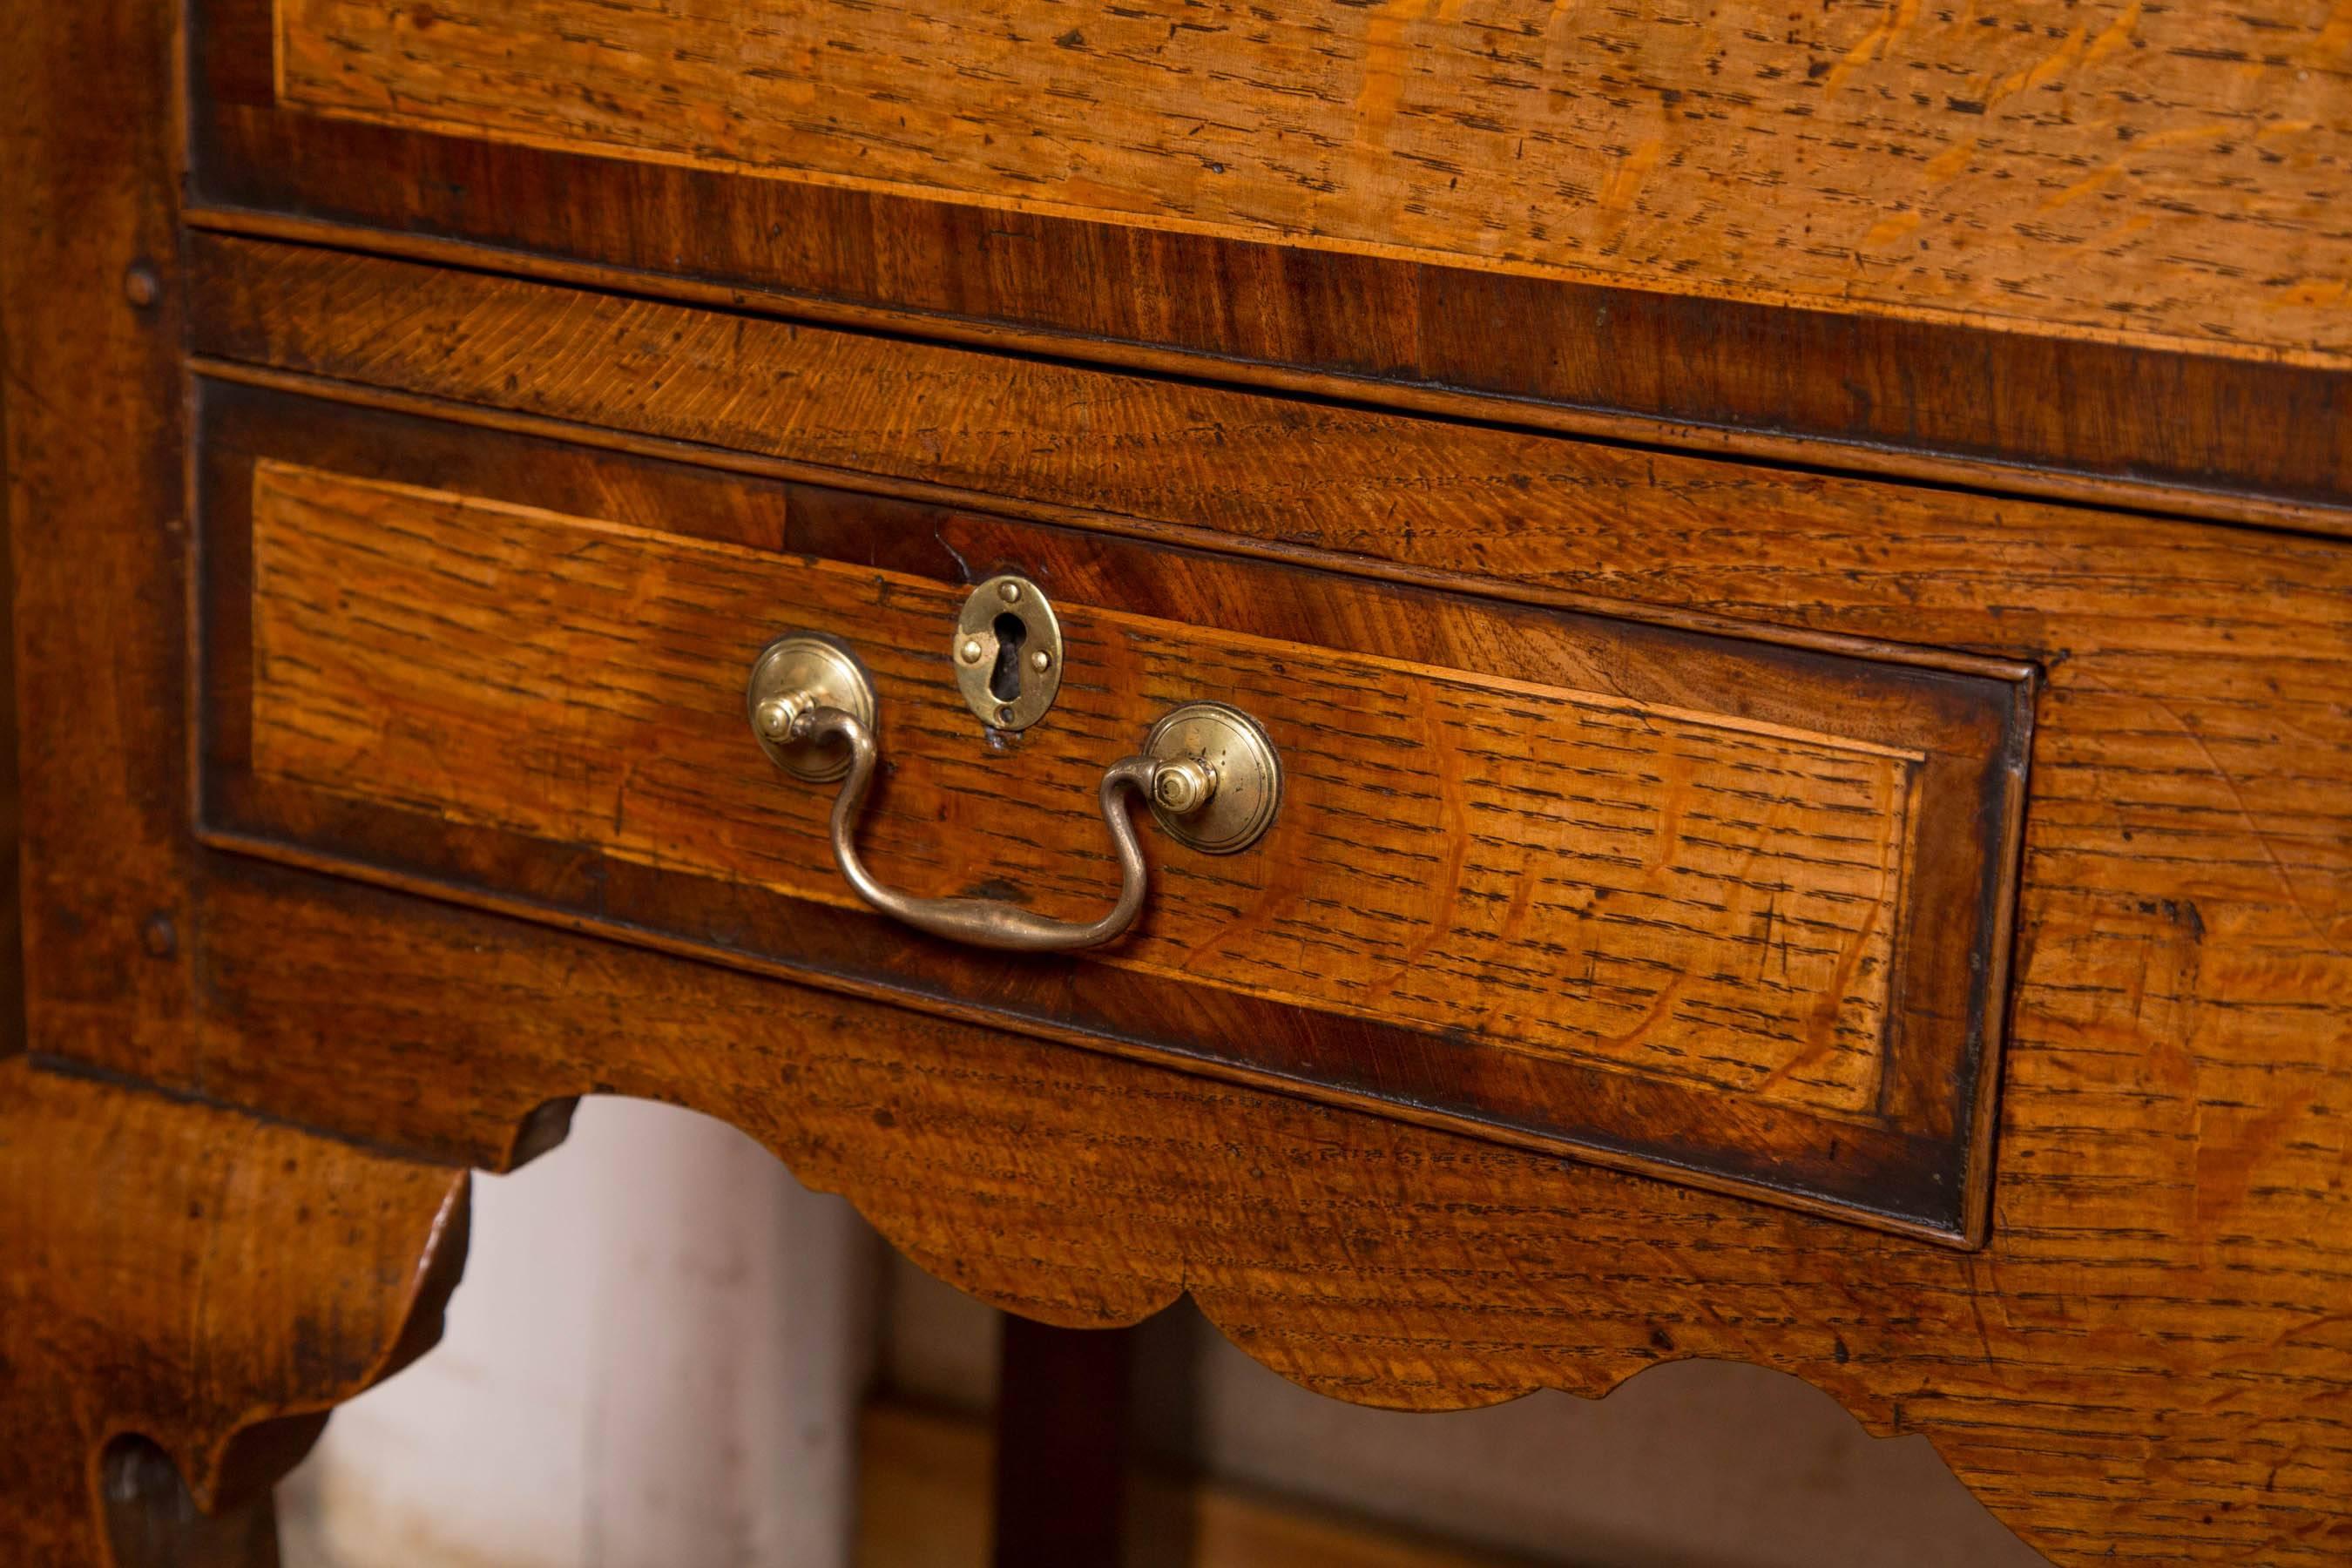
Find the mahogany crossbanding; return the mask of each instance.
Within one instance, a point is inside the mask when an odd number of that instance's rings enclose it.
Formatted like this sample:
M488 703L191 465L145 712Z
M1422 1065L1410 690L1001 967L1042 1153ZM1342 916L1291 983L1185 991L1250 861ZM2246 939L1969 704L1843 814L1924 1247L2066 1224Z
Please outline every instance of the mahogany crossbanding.
M889 796L862 837L885 876L927 897L1010 880L1044 914L1077 919L1106 902L1110 873L1088 776L1137 747L1144 723L1193 689L1231 692L1267 724L1287 763L1285 808L1262 852L1223 860L1161 846L1148 927L1103 961L1202 983L1855 1114L1877 1106L1917 752L1522 682L1251 638L1087 606L1062 605L1068 643L1066 699L1014 756L992 755L976 724L957 725L942 641L962 594L901 575L264 462L255 479L255 769L262 773L562 840L594 842L619 856L857 909L832 861L824 826L832 793L782 781L747 741L739 696L748 649L782 629L811 628L849 640L880 680Z
M2351 354L2352 26L2313 6L2270 0L2231 7L2027 0L1997 16L1903 0L1759 15L1734 4L1599 8L1541 0L1422 0L1317 7L904 0L686 6L605 0L457 0L395 7L363 0L278 0L277 100L304 111L459 135L1206 233L1836 310L1969 321L2073 337L2196 344L2201 350L2342 366Z
M1446 593L635 457L207 383L207 822L215 841L743 964L1318 1094L1966 1243L1984 1215L1985 1152L2030 689L2021 666L1911 647L1881 658ZM1153 889L1142 923L1118 946L1086 959L1005 959L923 939L862 911L831 861L830 792L781 776L753 745L742 712L744 672L768 638L798 628L842 637L875 672L886 769L859 835L880 876L919 896L979 895L1081 920L1108 905L1116 881L1095 786L1163 711L1201 697L1236 702L1266 723L1289 775L1270 836L1247 854L1211 858L1148 834ZM1063 620L1066 679L1055 709L1018 738L987 736L955 689L945 643L971 578L1010 563L1049 587Z

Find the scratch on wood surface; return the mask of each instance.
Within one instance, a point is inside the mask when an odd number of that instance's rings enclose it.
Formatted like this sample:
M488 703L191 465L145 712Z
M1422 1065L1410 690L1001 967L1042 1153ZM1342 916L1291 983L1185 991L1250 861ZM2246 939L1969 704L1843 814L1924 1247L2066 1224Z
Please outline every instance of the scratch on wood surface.
M2340 57L2352 56L2352 0L2336 0L2324 25L2313 42L2311 53L2316 64L2334 64Z
M1390 0L1369 14L1365 25L1362 79L1355 105L1359 143L1374 147L1384 145L1402 98L1405 74L1405 35L1411 25L1429 16L1435 0Z
M1881 57L1892 41L1915 23L1919 10L1919 0L1903 0L1893 9L1885 12L1877 25L1848 51L1827 74L1822 83L1825 93L1835 93L1857 72Z
M1862 246L1866 248L1882 247L1902 239L1917 227L1922 220L1920 212L1910 210L1892 214L1874 224L1863 237Z
M2042 87L2059 79L2083 55L2086 40L2085 28L2080 24L2071 29L2058 48L2045 58L1984 88L1979 96L1987 110L2019 93Z
M2095 66L2131 46L2139 27L2143 14L2143 0L2132 0L2126 9L2094 38L2084 55L2084 66Z
M1629 217L1643 188L1659 161L1664 144L1662 137L1652 137L1643 140L1612 165L1598 199L1601 213L1621 220Z

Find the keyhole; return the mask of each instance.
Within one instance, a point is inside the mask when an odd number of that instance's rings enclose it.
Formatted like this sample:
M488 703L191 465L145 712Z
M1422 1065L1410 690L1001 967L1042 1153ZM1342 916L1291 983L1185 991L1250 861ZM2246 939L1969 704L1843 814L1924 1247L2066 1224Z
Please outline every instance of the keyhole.
M1022 669L1021 651L1027 634L1026 624L1017 616L1006 612L995 617L992 626L998 642L997 657L989 679L989 689L1000 702L1011 703L1021 696Z

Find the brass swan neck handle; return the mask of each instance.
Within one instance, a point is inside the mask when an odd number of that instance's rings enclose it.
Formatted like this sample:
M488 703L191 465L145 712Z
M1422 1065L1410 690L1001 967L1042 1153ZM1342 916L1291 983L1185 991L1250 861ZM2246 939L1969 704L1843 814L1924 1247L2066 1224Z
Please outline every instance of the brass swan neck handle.
M861 899L882 913L929 934L987 949L1033 952L1084 950L1117 941L1133 925L1148 899L1149 870L1122 794L1130 790L1149 802L1160 824L1182 842L1213 854L1243 849L1261 837L1279 807L1280 763L1263 730L1244 713L1218 703L1187 703L1163 717L1147 736L1144 752L1107 767L1099 786L1099 805L1120 869L1120 890L1110 910L1091 922L1054 919L1002 900L965 897L923 898L888 887L873 875L855 846L857 825L881 755L875 726L877 705L871 681L845 647L829 639L797 633L771 644L755 664L745 703L756 738L777 765L805 780L843 779L830 816L830 839L836 865Z
M830 837L836 865L855 890L872 907L908 925L934 935L983 948L1024 952L1072 951L1103 945L1123 935L1141 912L1148 892L1148 868L1120 792L1130 787L1149 798L1162 764L1150 757L1132 756L1112 765L1103 775L1099 794L1102 813L1120 869L1120 890L1112 907L1099 918L1085 923L1045 917L1003 900L968 897L921 898L887 887L873 876L856 848L855 834L879 752L871 731L853 715L837 709L819 708L803 716L795 729L814 740L836 738L848 743L852 761L830 815Z

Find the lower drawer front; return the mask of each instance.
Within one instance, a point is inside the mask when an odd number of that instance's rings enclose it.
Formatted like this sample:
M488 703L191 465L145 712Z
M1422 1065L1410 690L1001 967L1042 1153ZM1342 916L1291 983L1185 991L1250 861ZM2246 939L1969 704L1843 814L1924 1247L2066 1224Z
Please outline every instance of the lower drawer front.
M2023 670L1955 656L1847 650L1521 605L778 481L210 383L203 388L204 828L215 842L593 928L718 960L969 1011L1097 1047L1147 1054L1964 1243L1978 1231L2031 687ZM1119 883L1097 797L1103 773L1178 703L1218 700L1258 719L1284 763L1283 802L1269 831L1243 854L1202 855L1142 823L1150 891L1135 929L1087 955L983 952L907 930L866 910L835 867L826 832L835 790L772 767L744 721L744 677L769 639L799 629L836 637L872 672L882 766L856 840L878 878L919 897L977 896L1079 921L1108 906ZM1017 735L984 727L958 693L950 636L974 581L1017 570L1051 595L1066 639L1055 706Z

